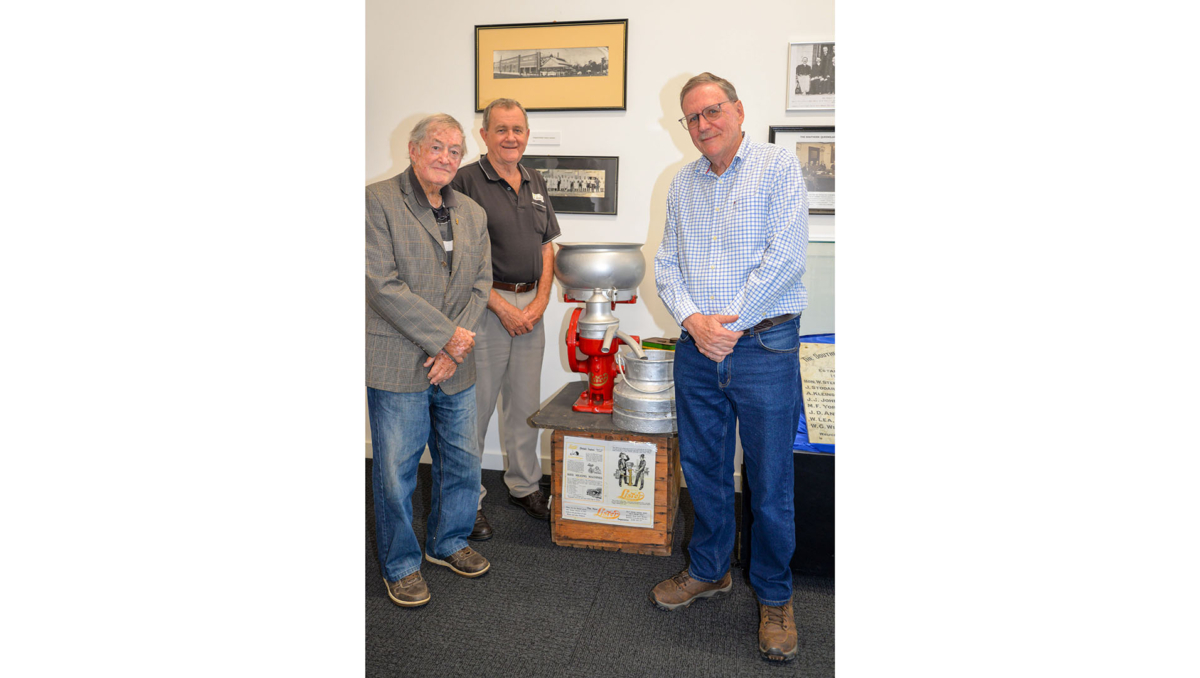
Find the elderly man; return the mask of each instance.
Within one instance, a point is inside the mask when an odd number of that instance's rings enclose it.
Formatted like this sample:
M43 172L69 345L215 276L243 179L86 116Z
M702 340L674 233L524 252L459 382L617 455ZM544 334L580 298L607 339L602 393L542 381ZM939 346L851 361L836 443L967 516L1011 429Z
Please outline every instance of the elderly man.
M759 649L768 660L794 659L798 646L793 612L790 562L795 546L792 446L801 410L799 367L799 316L808 301L802 281L808 238L808 201L800 164L795 154L779 146L751 142L741 130L745 111L732 83L707 72L691 78L681 90L682 123L703 156L682 168L672 181L668 194L665 232L655 259L655 278L659 296L683 330L675 348L674 376L681 463L695 512L688 568L654 587L649 597L656 606L670 610L684 608L699 598L719 596L731 590L730 559L735 540L734 483L735 437L739 420L744 459L753 503L751 582L760 605Z
M520 165L529 137L528 118L520 102L503 98L492 101L484 110L481 135L488 151L479 161L461 168L451 185L484 208L490 237L493 280L486 311L476 328L478 443L482 451L488 424L500 394L501 443L508 462L504 478L508 491L508 502L525 510L531 516L542 521L549 518L548 501L538 486L543 476L538 449L538 430L529 426L526 419L540 407L540 379L545 342L543 316L551 294L554 263L553 240L561 234L543 176ZM469 538L480 541L490 538L492 531L481 508L486 491L481 485L475 527Z
M463 129L453 117L440 113L421 120L411 132L408 148L411 165L404 173L366 187L366 369L368 405L373 449L373 486L378 554L390 600L403 607L417 607L431 600L420 570L422 550L412 527L412 499L420 456L428 443L432 462L432 505L427 524L424 559L466 577L479 577L489 570L488 560L468 547L480 477L480 456L476 442L474 335L473 328L484 311L492 277L485 213L476 203L449 188L463 155Z

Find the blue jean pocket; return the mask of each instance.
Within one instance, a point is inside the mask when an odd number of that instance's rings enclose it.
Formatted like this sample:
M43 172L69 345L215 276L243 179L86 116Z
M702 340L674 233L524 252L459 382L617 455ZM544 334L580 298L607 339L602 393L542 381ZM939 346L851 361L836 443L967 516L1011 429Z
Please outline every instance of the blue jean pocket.
M797 325L792 322L788 322L776 328L772 328L759 333L755 337L760 347L771 352L782 353L798 352L800 342Z

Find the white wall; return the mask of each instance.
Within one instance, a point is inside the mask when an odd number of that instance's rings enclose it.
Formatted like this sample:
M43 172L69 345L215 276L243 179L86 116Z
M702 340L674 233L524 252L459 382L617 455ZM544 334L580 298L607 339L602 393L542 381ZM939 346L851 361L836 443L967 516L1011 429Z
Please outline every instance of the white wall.
M531 112L530 129L561 132L560 146L529 146L528 154L619 155L619 208L616 216L559 215L563 241L642 242L648 273L640 288L638 304L619 305L615 312L624 331L642 336L678 336L678 327L655 293L652 260L662 235L667 189L677 171L700 155L679 123L678 93L685 80L707 70L733 82L747 112L743 129L749 138L766 143L771 125L834 125L832 111L785 111L788 44L795 41L826 41L835 39L833 0L765 0L737 4L707 0L677 3L614 0L595 9L559 4L464 0L448 5L368 0L366 6L366 184L390 177L407 168L406 135L420 118L437 111L451 114L471 131L464 165L486 150L478 133L483 115L474 112L474 25L628 18L627 111ZM558 287L544 318L548 338L541 383L543 400L569 382L586 378L570 371L562 338L574 304L562 303ZM810 246L810 278L816 268L824 278L808 282L811 300L802 328L806 332L832 331L833 244ZM503 468L495 416L485 442L484 468ZM812 230L829 229L833 216L811 215ZM548 473L549 435L542 434L543 469Z

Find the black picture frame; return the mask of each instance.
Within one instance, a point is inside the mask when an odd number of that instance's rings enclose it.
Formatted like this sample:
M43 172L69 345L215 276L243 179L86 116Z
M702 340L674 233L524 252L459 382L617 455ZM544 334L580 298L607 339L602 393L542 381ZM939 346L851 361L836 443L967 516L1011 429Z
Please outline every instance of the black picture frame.
M557 156L525 155L520 163L530 169L541 172L547 181L548 197L556 213L579 214L617 215L618 203L618 182L619 160L618 156ZM560 186L558 182L569 181L572 185ZM588 182L595 179L600 179L599 186Z
M475 111L480 112L495 98L513 98L529 111L626 110L627 74L628 19L538 23L475 25Z
M784 146L796 153L804 169L805 179L809 197L809 213L831 215L835 214L835 126L770 126L768 139L769 143Z

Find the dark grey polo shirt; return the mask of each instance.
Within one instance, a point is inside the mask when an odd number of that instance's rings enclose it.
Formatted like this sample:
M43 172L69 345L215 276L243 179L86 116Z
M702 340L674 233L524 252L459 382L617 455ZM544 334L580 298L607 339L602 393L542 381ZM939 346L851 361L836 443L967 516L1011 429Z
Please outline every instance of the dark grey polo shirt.
M496 173L485 154L480 160L460 168L450 186L472 199L485 209L491 244L494 281L517 284L537 281L542 273L541 247L561 235L559 225L549 198L545 182L540 173L518 165L522 175L520 190L516 191Z

